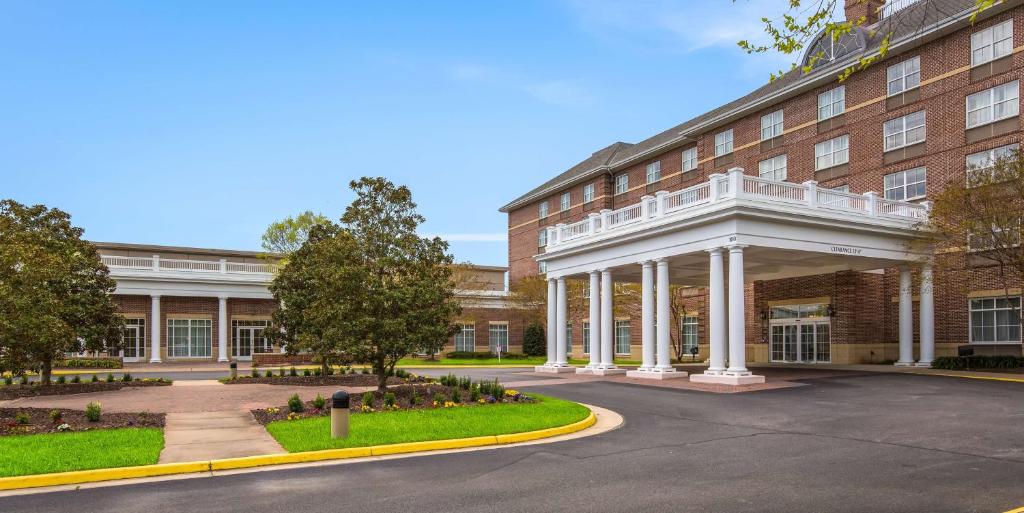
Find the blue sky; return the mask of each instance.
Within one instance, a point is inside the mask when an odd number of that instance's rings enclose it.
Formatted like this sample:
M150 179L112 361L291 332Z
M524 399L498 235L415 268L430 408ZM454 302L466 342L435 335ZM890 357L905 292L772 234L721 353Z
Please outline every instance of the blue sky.
M754 89L789 61L775 56L746 56L736 49L735 40L760 36L760 16L781 14L786 0L629 1L387 2L53 2L30 0L0 3L0 197L64 208L93 240L258 250L260 235L269 222L310 208L336 218L351 199L347 181L363 175L380 175L410 187L427 221L422 231L448 238L458 261L505 265L507 219L497 208L615 140L635 142Z

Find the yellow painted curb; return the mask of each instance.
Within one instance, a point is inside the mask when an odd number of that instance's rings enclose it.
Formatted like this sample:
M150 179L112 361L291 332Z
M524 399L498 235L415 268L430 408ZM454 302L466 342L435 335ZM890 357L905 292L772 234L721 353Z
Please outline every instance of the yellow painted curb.
M1024 378L997 377L993 376L964 375L933 372L909 372L909 374L946 377L951 377L967 379L985 380L994 381L1009 382L1024 383ZM1024 513L1024 508L1007 513L1014 513L1018 511Z
M1013 509L1005 512L1003 513L1024 513L1024 507L1020 507L1020 508Z
M444 440L402 443L376 446L266 455L192 462L149 465L0 478L0 490L8 490L76 484L167 475L250 468L265 466L368 457L508 444L547 438L577 432L592 426L597 422L592 410L587 418L568 425L521 433Z

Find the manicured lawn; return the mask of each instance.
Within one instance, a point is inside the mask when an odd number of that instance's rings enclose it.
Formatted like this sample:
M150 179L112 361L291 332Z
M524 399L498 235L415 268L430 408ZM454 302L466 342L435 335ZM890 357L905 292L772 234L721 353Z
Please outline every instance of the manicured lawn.
M86 431L81 432L7 436L0 437L0 477L141 465L156 464L164 443L162 430L155 428L122 428L117 429Z
M266 426L270 433L289 453L336 448L355 447L515 433L566 425L586 418L590 411L579 404L550 397L530 395L539 401L535 403L517 403L355 414L350 416L350 434L348 438L337 440L330 438L330 417L321 417L290 421L275 421Z

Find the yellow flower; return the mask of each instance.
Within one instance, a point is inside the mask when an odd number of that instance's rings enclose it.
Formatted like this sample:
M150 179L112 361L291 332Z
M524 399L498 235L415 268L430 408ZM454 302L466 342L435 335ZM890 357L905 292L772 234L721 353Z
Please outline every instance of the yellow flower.
M519 392L515 390L511 389L507 389L506 391L505 389L505 395L510 397L514 396L519 395Z

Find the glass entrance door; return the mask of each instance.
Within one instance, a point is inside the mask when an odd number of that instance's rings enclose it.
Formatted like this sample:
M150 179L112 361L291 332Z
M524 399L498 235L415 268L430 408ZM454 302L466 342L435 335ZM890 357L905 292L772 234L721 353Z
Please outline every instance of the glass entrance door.
M270 345L263 333L269 321L255 320L232 320L233 333L232 356L238 360L251 360L253 353L270 352Z
M773 323L771 327L771 358L773 362L808 363L830 363L830 325L828 321L817 321L792 319Z
M129 362L145 361L145 334L144 319L125 319L125 327L122 333L122 346L121 355L124 361Z

